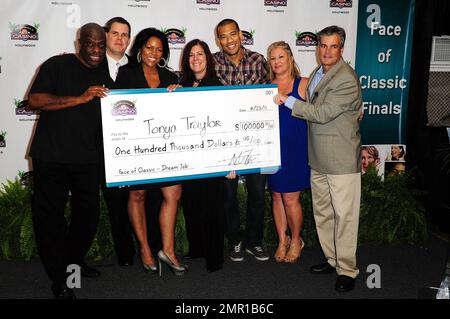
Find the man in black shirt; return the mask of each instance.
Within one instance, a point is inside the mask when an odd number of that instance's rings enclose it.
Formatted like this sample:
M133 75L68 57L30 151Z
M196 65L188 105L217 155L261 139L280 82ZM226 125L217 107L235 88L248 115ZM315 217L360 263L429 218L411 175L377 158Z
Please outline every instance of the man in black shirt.
M94 23L88 23L80 28L79 53L54 56L42 64L29 93L29 103L31 107L42 111L37 125L30 152L33 161L34 181L32 212L37 246L43 265L52 282L52 290L56 298L76 298L73 292L66 284L68 264L79 264L83 277L98 277L101 273L88 266L84 260L95 236L99 217L99 192L101 153L101 133L100 98L106 96L107 89L103 86L107 83L105 73L98 67L105 57L106 43L105 33L102 27ZM68 228L64 213L70 191L71 205L70 225Z

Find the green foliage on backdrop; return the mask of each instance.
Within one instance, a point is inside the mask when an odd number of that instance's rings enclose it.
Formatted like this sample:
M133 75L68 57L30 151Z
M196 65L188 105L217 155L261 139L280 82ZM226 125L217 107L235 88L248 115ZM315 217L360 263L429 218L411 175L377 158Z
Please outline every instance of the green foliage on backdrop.
M387 177L384 181L378 176L375 169L369 169L362 177L362 197L359 232L359 244L370 243L414 243L424 241L427 236L427 226L424 214L424 209L417 199L421 194L413 187L414 181L409 173ZM0 259L28 260L37 257L37 252L33 232L30 201L31 193L31 185L22 183L17 179L13 181L7 181L0 190ZM105 204L102 199L101 204L101 214L97 235L88 254L88 258L96 261L112 257L114 253L108 217ZM302 234L307 246L313 246L318 244L313 217L310 191L304 191L301 197L304 219L304 225ZM265 242L267 246L277 246L277 236L272 216L270 195L267 191L266 196L265 229ZM183 215L180 208L175 231L177 252L181 254L187 252L188 246L186 238ZM238 191L239 205L243 215L241 220L245 222L245 186L241 183ZM66 216L70 216L68 206Z

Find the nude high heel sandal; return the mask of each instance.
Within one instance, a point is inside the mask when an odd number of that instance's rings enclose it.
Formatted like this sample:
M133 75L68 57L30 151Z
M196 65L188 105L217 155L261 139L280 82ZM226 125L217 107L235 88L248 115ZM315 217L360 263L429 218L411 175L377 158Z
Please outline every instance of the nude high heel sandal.
M303 249L304 245L304 241L300 238L299 240L294 242L293 240L291 243L289 249L284 259L284 262L289 263L294 263L298 261L300 257L302 249Z
M274 258L276 262L283 262L288 251L290 244L290 237L287 237L286 241L285 243L281 242L278 243L278 246L276 251L274 255Z

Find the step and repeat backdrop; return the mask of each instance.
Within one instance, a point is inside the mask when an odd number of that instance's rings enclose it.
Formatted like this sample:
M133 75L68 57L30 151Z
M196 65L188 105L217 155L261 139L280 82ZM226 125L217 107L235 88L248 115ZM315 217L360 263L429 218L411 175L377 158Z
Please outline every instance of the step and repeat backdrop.
M32 170L30 159L27 154L39 113L27 110L27 93L39 66L48 58L57 54L76 52L76 41L78 28L89 21L102 25L112 17L121 16L130 22L133 36L145 27L155 27L165 32L169 39L171 51L169 65L174 71L179 70L180 57L184 45L196 37L207 42L213 52L219 51L214 31L218 22L225 18L235 19L239 24L244 36L243 45L250 50L259 52L266 56L267 47L274 41L284 40L290 44L303 76L308 76L316 65L317 32L328 25L340 25L348 33L343 57L358 72L363 90L365 116L361 125L363 143L377 148L380 174L385 172L385 162L392 160L391 149L400 146L406 151L406 147L403 133L407 107L414 0L391 1L387 0L370 1L364 0L134 0L89 0L67 1L35 0L3 0L0 18L0 184Z

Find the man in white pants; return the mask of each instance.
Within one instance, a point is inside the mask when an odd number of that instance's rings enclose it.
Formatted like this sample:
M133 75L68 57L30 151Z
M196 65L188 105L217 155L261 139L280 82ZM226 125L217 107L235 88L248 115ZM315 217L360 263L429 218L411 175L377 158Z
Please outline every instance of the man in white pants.
M292 109L292 115L308 121L308 146L314 216L321 246L327 261L311 268L311 272L317 274L327 274L337 272L336 290L342 292L351 291L354 287L355 278L359 272L356 261L356 257L361 189L361 145L359 127L359 120L362 100L360 83L354 71L342 58L346 32L338 26L329 26L318 33L319 40L318 53L321 64L311 73L306 102L281 95L274 96L275 103L279 104L283 103Z

